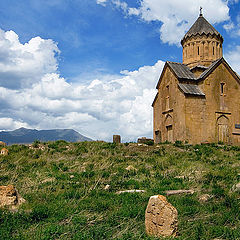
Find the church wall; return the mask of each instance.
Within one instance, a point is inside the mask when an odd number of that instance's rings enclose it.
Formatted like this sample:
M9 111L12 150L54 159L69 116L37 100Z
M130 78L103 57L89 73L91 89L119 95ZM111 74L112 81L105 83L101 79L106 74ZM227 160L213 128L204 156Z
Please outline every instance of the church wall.
M160 97L159 94L154 104L153 109L153 127L154 131L153 134L154 142L158 142L157 143L161 141L161 134L159 137L159 141L156 136L155 131L160 131L161 123L161 118L160 120L161 114L160 116L162 106L161 105Z
M174 120L175 128L174 137L174 141L178 141L176 140L183 141L183 143L186 139L186 131L185 114L184 110L185 106L185 96L178 87L177 84L178 84L178 80L176 80L176 86L174 94L175 98L174 99Z
M160 132L162 142L167 141L171 141L173 142L177 140L184 140L185 132L184 104L185 97L180 91L177 86L178 80L168 67L167 67L165 71L158 90L159 95L154 105L154 134L153 132L155 142L159 142L157 140L156 131ZM172 138L168 133L169 126L172 126Z
M235 124L240 124L240 108L239 110L240 102L239 98L240 94L240 86L236 79L232 75L224 64L222 63L200 84L200 88L202 89L206 96L205 125L202 136L206 141L211 142L218 142L219 138L218 125L218 120L221 116L225 116L228 121L228 143L239 144L240 142L240 134L240 129L235 129ZM223 92L222 94L221 84L223 84Z
M204 97L192 96L188 96L186 97L185 106L185 110L186 132L186 139L190 144L194 144L204 142L206 141L205 130L205 126L207 123L207 119L206 115L208 114L206 111L206 100Z

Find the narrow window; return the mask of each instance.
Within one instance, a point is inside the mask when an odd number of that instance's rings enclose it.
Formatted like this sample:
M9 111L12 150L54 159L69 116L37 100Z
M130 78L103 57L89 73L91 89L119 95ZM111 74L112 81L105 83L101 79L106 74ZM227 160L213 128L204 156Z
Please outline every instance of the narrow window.
M169 85L166 86L167 92L168 97L169 95Z
M169 102L170 98L169 93L169 86L170 85L166 86L166 110L169 110L170 108L170 102L169 104L170 100Z
M213 56L214 54L214 46L213 48Z
M198 45L198 56L200 54L200 50Z
M220 92L222 96L224 93L224 87L225 83L220 83L220 90L222 92Z

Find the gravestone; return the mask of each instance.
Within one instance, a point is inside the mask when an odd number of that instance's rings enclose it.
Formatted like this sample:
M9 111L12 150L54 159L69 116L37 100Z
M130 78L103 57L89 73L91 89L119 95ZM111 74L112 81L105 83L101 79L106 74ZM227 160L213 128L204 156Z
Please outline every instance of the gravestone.
M145 218L145 225L147 234L156 237L176 236L177 234L178 218L177 219L178 213L176 209L176 208L171 205L167 200L165 196L159 195L154 196L150 197L147 208L146 207Z
M121 136L119 135L113 135L113 143L118 143L116 144L121 143Z

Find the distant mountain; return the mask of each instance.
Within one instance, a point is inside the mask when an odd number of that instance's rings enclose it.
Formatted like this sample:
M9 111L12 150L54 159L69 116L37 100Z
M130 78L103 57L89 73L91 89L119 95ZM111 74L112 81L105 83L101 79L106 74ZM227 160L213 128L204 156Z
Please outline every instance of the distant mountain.
M63 140L71 142L90 141L92 141L92 139L86 137L80 134L76 131L72 129L64 129L42 130L37 130L33 129L19 128L19 129L12 131L1 131L0 134L0 141L2 141L8 144L8 145L15 144L25 144L34 142L35 140L44 141L44 142L49 141Z

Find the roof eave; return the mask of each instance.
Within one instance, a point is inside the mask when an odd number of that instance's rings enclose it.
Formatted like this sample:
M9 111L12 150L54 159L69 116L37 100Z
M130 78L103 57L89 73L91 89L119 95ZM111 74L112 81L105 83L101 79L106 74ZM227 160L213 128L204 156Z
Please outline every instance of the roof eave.
M152 104L152 106L153 108L156 101L159 94L160 93L157 93Z

